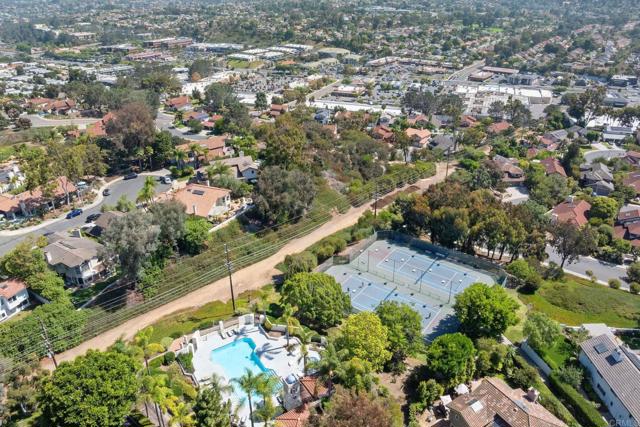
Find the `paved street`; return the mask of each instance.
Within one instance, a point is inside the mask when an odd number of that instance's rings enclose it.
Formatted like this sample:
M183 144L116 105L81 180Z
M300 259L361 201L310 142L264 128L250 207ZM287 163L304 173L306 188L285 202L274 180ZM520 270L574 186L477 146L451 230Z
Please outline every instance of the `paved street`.
M565 264L564 270L569 273L586 276L586 272L590 270L600 282L605 283L612 279L617 279L621 281L623 289L628 289L629 287L628 283L624 281L626 274L626 267L608 263L591 257L580 257L579 261L571 264ZM551 247L547 246L548 261L552 261L560 264L561 260L555 251Z
M122 195L126 195L129 200L135 200L144 182L144 176L140 175L136 179L115 181L108 187L111 191L111 195L105 197L98 205L86 210L79 216L72 219L63 219L39 229L32 233L16 236L0 236L0 255L4 255L14 247L28 235L33 235L37 236L53 232L63 232L72 228L81 226L86 223L87 216L94 213L99 213L102 205L106 204L111 205L115 205L117 201ZM156 188L156 192L166 192L171 186L158 182Z
M48 119L35 114L34 114L24 116L30 120L33 128L43 127L66 126L74 125L78 126L83 127L89 124L97 122L100 119L94 118L81 118L59 119Z
M185 130L173 128L171 127L173 120L173 116L165 113L161 111L159 111L155 122L156 126L159 130L165 130L169 132L174 136L178 136L187 140L205 140L209 137L207 135L197 134L193 134L189 133Z

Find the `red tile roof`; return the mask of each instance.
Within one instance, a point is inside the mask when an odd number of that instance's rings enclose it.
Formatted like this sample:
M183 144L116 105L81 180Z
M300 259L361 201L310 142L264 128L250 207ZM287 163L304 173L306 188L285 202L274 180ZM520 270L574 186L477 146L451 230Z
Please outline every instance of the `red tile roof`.
M25 283L18 279L9 279L0 283L0 296L8 299L16 295L21 291L25 290L27 288Z
M559 204L553 209L553 214L558 221L573 223L575 225L581 227L587 224L588 220L586 214L592 206L587 202L583 200L575 200L573 201L566 201Z
M511 124L505 121L501 121L501 122L494 123L492 124L487 128L488 132L498 134L496 133L501 133L507 131L510 127L511 129Z
M310 414L309 406L305 404L295 409L289 411L280 415L275 418L275 423L276 427L303 427Z
M545 171L547 175L558 174L564 177L567 176L565 171L558 159L554 158L548 158L541 160L541 164L545 167Z

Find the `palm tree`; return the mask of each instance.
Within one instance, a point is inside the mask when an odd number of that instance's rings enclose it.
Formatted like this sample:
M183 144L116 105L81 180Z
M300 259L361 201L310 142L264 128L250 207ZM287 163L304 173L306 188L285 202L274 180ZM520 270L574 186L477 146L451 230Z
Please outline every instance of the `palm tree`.
M155 189L156 183L155 179L151 176L147 176L145 179L144 184L137 196L136 202L141 203L152 203L155 195Z
M184 118L184 112L180 110L177 110L175 113L175 121L179 123L183 123L182 122Z
M189 157L185 151L179 149L175 149L173 155L179 169L183 169L185 160Z
M323 352L320 360L310 364L310 367L316 369L321 379L327 381L329 393L333 388L333 381L336 373L342 364L345 354L336 350L335 346L331 343L329 343Z
M298 308L290 305L285 305L282 316L286 322L286 338L287 342L286 346L289 347L290 343L290 337L296 330L300 328L300 323L298 319L294 317L294 315Z
M152 162L152 157L154 153L154 150L152 146L146 146L144 150L145 154L148 159L148 161L149 169L152 170L153 169Z
M257 412L258 415L264 422L265 427L268 427L270 420L275 416L276 410L273 404L272 399L279 381L277 377L269 376L263 373L258 375L258 386L256 390L262 397L263 399L262 405Z
M154 397L153 391L156 386L156 378L146 373L141 377L141 385L140 389L138 393L138 401L144 404L145 410L145 415L149 418L149 409L148 404L153 401Z
M193 143L189 145L189 149L190 151L193 155L196 163L195 168L198 169L200 164L200 157L206 154L206 148L201 145L197 143Z
M256 375L249 369L245 367L245 374L238 378L234 378L232 381L236 383L240 388L247 396L249 406L251 426L254 427L253 414L252 394L257 391L261 384L261 375Z
M300 350L301 355L298 361L303 361L303 371L304 375L307 375L307 365L308 359L309 349L308 345L311 343L311 339L314 335L309 331L305 331L304 329L300 328L298 335L298 337L301 343Z
M145 156L145 153L144 148L140 147L136 149L135 153L135 157L137 158L139 165L139 170L142 171L143 169L143 165L142 163Z

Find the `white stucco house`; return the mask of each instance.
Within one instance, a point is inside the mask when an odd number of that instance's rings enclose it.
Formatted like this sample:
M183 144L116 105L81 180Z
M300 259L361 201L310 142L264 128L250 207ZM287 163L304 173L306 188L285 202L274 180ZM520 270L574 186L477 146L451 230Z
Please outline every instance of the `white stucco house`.
M594 337L582 343L579 358L580 363L584 366L595 391L606 406L608 411L616 420L618 426L633 427L640 427L640 358L625 346L617 344L614 338L607 333Z
M100 250L104 246L93 240L80 237L69 237L56 233L49 237L49 243L44 249L45 257L49 265L59 274L64 277L67 284L77 286L87 286L93 283L99 279L106 278L110 273L100 256Z
M0 282L0 322L8 319L21 311L30 305L29 295L25 283L20 280L14 279L11 279Z

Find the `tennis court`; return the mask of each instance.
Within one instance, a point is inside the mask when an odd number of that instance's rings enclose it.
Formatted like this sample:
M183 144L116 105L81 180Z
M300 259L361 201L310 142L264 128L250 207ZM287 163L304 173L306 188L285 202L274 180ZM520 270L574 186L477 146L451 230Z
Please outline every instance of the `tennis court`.
M425 332L436 318L442 308L439 305L430 303L424 299L419 299L413 294L406 294L402 291L393 283L384 282L372 275L361 272L350 272L344 267L342 273L337 275L336 279L340 282L344 292L350 295L353 308L358 311L374 311L383 301L394 301L407 304L420 314L423 328Z
M419 252L415 250L380 240L375 242L355 259L351 263L357 270L369 272L418 292L447 303L453 302L456 295L474 283L494 284L495 282L489 275L465 266L448 261L445 255L431 252Z
M447 254L436 251L421 251L386 240L374 240L368 247L360 249L356 257L346 264L334 264L325 271L334 277L341 285L344 292L350 295L353 308L357 311L374 311L383 301L394 301L407 304L421 315L424 337L430 341L439 335L457 330L457 320L452 306L455 301L455 296L472 284L479 282L491 285L496 283L489 272L447 259Z

